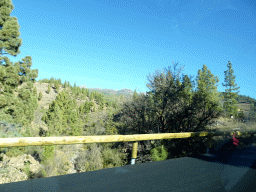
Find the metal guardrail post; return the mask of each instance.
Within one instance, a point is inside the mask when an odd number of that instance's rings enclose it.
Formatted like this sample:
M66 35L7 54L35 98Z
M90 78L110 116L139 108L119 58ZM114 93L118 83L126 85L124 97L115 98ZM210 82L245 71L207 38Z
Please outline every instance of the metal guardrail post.
M132 154L131 158L132 156L131 161L131 165L134 165L135 163L135 159L137 158L137 154L138 142L133 142Z

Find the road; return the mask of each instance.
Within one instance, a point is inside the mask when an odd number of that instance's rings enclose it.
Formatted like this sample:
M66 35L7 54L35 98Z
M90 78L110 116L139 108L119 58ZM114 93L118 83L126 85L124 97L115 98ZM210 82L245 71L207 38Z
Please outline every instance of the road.
M237 149L231 152L218 153L214 155L207 155L207 154L191 157L186 157L162 161L135 165L129 165L121 167L106 169L96 171L58 176L4 184L0 185L0 192L25 191L44 191L67 192L96 192L100 191L125 192L148 192L165 191L180 192L191 191L198 192L203 191L212 192L233 191L231 192L256 191L256 147L249 147L247 148Z

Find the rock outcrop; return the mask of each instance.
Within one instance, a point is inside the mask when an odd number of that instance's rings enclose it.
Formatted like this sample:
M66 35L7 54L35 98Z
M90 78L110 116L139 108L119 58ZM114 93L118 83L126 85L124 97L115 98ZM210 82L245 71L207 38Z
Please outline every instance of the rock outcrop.
M30 173L31 174L35 174L40 170L41 166L38 161L37 161L30 155L25 154L15 157L9 157L2 153L1 155L0 153L0 184L14 182L23 181L28 179Z
M32 179L41 178L36 176L41 174L41 170L47 170L48 177L56 176L56 174L61 175L71 174L74 173L79 173L76 169L76 163L75 159L78 157L79 153L77 150L75 153L69 153L61 151L56 150L54 157L54 161L59 163L55 165L47 166L40 164L38 158L33 157L29 154L25 154L14 157L10 157L1 152L0 157L0 184L15 182L24 181L29 180L32 175ZM78 143L78 148L81 147ZM51 170L46 169L52 169Z

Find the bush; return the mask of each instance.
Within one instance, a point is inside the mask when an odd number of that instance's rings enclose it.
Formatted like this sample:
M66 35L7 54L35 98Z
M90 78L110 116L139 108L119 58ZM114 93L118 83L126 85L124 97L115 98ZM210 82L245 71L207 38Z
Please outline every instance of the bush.
M23 170L29 179L32 179L32 175L30 171L30 164L31 163L27 162L26 161L25 166L24 170Z
M21 133L22 129L20 124L12 123L10 123L6 121L0 121L0 138L10 138L23 137L23 135ZM7 156L12 157L16 157L19 155L20 155L24 154L25 150L25 148L23 147L10 147L8 148L0 148L0 153L5 153Z
M48 88L47 93L49 94L51 90L50 85L51 84L48 84Z
M65 154L65 152L60 151L56 151L55 156L54 154L54 159L51 163L53 169L54 167L54 175L58 176L59 175L66 175L68 172L71 167L72 169L72 165L69 160L69 155ZM50 172L53 173L52 169Z
M76 158L77 166L76 164L77 170L81 170L79 171L84 172L90 171L99 170L103 168L103 160L101 156L101 151L102 147L100 146L98 146L98 148L96 143L93 143L90 148L89 150L86 150L79 154L80 155Z
M54 145L51 145L47 146L43 146L44 150L42 159L42 163L45 164L49 164L47 163L53 159L53 156L55 152L55 147Z
M41 178L47 177L47 173L46 173L45 169L41 169L41 170L32 177L34 178L32 179Z
M38 97L38 101L40 101L42 98L42 92L40 92Z
M159 146L161 147L157 147L150 150L151 156L152 154L152 159L155 161L161 161L166 160L168 156L168 152L166 148L165 149L164 145Z
M105 129L103 124L101 123L103 122L91 122L91 124L87 129L86 131L87 135L91 136L100 135L105 135L106 130Z
M126 165L128 161L126 155L118 151L120 150L116 149L105 148L102 153L103 161L103 168L105 168L120 167Z

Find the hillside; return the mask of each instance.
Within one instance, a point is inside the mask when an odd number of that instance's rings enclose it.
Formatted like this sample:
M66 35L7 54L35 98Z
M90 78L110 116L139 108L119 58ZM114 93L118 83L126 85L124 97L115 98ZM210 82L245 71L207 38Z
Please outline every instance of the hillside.
M248 119L248 111L250 110L250 117L256 117L256 108L251 105L251 111L248 103L256 105L255 99L240 95L238 99L241 111L237 118L232 119L228 113L215 108L220 106L223 101L211 106L211 100L216 99L210 95L216 90L214 78L204 64L202 74L199 70L199 87L202 91L200 95L205 102L198 99L194 100L190 106L185 100L189 94L189 88L193 85L187 76L183 77L184 83L175 80L179 73L158 73L152 80L149 86L158 93L144 97L130 89L123 89L119 90L95 88L89 89L83 86L77 87L75 82L73 87L69 81L53 78L36 80L40 76L46 76L49 70L52 75L61 68L54 69L54 65L71 64L63 57L59 60L61 64L50 63L35 59L28 55L16 62L12 62L10 58L16 57L21 51L22 40L20 36L18 18L10 15L14 7L11 0L0 0L0 106L0 140L5 141L8 145L0 148L0 184L49 177L53 177L75 173L93 171L124 166L130 164L132 149L132 142L93 143L65 145L48 145L44 142L42 146L26 146L10 147L11 138L38 137L71 137L82 136L88 141L90 136L102 136L111 135L117 137L124 135L162 133L230 131L235 129L242 130L256 130L256 123L249 123L244 121L243 111ZM192 137L188 138L180 138L156 140L138 141L136 164L183 157L206 152L207 137ZM87 70L83 71L80 77L76 71L75 76L69 73L75 68L68 66L65 76L68 80L74 79L85 82L84 76L89 76L93 72L99 72L95 66L95 59L92 63L92 71ZM123 85L136 80L130 78L122 82L119 72L114 80ZM221 140L230 139L225 136L213 137L213 146ZM247 146L249 142L240 141L239 147ZM31 68L34 62L38 64L40 70ZM173 89L171 98L166 94L169 89ZM47 48L47 52L51 53L56 59L56 54ZM104 71L107 76L111 75L106 67ZM232 65L229 60L228 68L231 73ZM43 74L42 70L48 68L47 63L52 65ZM104 57L99 64L105 67ZM31 54L40 58L42 53ZM118 68L114 68L114 73L120 66L120 62L117 62ZM93 80L98 80L99 74ZM182 87L181 92L175 92ZM230 87L233 81L229 80ZM24 6L23 12L28 8ZM135 76L140 74L137 70ZM231 74L228 79L233 79ZM163 150L163 145L168 150ZM51 39L47 37L43 40ZM34 50L32 45L30 50ZM83 65L87 65L83 60ZM228 111L238 111L232 109ZM213 92L205 91L207 89Z
M0 158L2 158L2 164L9 162L16 162L25 158L24 153L27 154L28 159L31 163L30 175L24 172L19 172L20 167L15 164L11 164L8 166L3 166L0 170L1 183L20 181L25 179L21 178L38 178L69 174L79 172L126 165L130 163L128 161L131 157L130 151L133 144L127 142L125 145L118 143L109 144L93 145L89 144L65 145L56 146L54 152L53 159L46 164L41 163L44 156L44 149L40 146L35 146L27 147L26 151L15 152L15 149L6 149L0 154ZM62 83L58 92L57 91L54 83L35 82L32 86L37 88L37 96L42 92L42 99L38 101L38 107L34 113L35 119L31 122L32 134L35 138L49 131L49 125L42 120L43 115L49 110L49 105L56 101L57 96L64 90L67 90L72 100L75 99L78 107L91 99L80 94L76 95L74 88L68 87L64 88ZM109 114L117 111L118 109L105 106L102 111L99 108L99 102L92 98L93 105L90 109L89 113L85 114L79 117L82 119L84 130L82 135L99 135L106 134L107 130L122 130L120 125L112 123ZM127 89L119 90L92 88L94 89L89 89L90 94L96 91L104 94L107 100L116 102L118 106L131 99L133 93L132 90ZM153 161L149 151L152 147L148 140L146 146L147 151L143 150L143 145L139 143L138 150L138 157L136 160L136 164ZM246 124L233 124L230 120L218 119L215 126L210 126L212 130L225 130L230 127L240 127L247 130ZM8 124L8 122L3 122L0 126L2 132L12 127L12 128L17 129L16 125ZM239 102L238 107L246 113L250 110L250 104ZM18 90L27 85L25 83L18 87L14 94L18 97ZM50 93L46 92L50 83ZM7 137L16 137L13 135L8 133ZM213 138L218 142L222 138ZM88 162L90 162L89 167L85 168ZM27 128L26 127L22 127L23 131ZM92 169L90 166L94 166L96 168ZM22 170L26 168L23 166Z
M246 119L248 118L250 110L250 107L251 103L255 103L256 105L256 99L252 98L248 96L243 95L239 95L237 99L238 104L238 108L241 113L242 110L244 114ZM92 88L88 88L90 92L95 91L102 93L106 95L123 95L125 98L130 99L133 94L133 91L129 89L116 90L110 89ZM224 92L218 92L220 93L219 97L221 98L224 94ZM224 100L221 100L222 105L224 104ZM86 86L80 86L82 88ZM144 92L143 94L145 94Z

